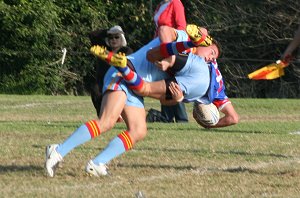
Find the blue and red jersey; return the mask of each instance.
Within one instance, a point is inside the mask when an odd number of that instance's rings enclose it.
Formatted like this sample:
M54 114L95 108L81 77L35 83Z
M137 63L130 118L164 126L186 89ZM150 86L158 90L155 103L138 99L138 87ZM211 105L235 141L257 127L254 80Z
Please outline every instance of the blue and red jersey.
M225 95L225 90L224 81L221 73L219 69L218 70L218 65L216 61L214 61L209 63L211 74L211 79L210 86L208 92L208 96L209 102L212 102L217 108L222 109L225 105L226 104L230 102L226 94Z

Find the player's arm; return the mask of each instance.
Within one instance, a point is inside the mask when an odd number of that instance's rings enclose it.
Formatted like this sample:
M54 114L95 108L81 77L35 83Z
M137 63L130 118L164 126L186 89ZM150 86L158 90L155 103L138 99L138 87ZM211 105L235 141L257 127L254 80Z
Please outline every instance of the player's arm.
M141 89L137 90L133 90L133 92L140 96L147 97L149 97L160 100L161 98L165 96L167 87L166 86L165 80L161 80L159 81L149 82L145 81L144 80L143 85Z
M168 87L169 93L166 93L160 100L161 104L166 105L174 105L180 102L184 99L184 96L182 91L180 87L176 82L172 81L168 84ZM170 95L169 97L166 95Z
M174 105L183 100L183 93L177 83L171 82L170 84L166 84L165 80L159 80L161 81L148 82L144 81L143 89L139 90L133 90L136 94L145 97L149 97L160 100L161 104L166 105Z
M167 106L172 106L177 104L178 102L177 103L176 99L171 98L173 99L166 99L166 97L165 96L161 98L160 101L161 104Z
M236 124L239 122L239 117L233 106L229 101L224 107L220 110L224 115L219 121L216 125L207 127L208 128L215 128L224 127Z

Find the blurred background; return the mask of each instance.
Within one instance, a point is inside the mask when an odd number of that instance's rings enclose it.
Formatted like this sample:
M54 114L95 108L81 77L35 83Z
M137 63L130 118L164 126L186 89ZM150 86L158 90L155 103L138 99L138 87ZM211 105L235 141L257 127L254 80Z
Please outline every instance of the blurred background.
M89 95L93 76L95 58L88 52L91 45L87 34L96 29L108 28L118 24L123 28L129 46L135 51L152 39L155 28L152 16L155 8L161 0L140 0L136 1L128 0L99 0L0 0L0 94L34 94L57 95ZM217 1L209 0L182 0L185 10L187 22L194 23L207 28L212 36L222 44L222 54L218 61L220 69L224 78L228 96L232 98L300 98L300 63L295 59L285 70L285 75L275 80L263 81L255 81L248 79L247 75L255 70L278 60L291 40L300 23L300 1L288 0L221 0ZM64 61L62 61L64 48L67 52Z

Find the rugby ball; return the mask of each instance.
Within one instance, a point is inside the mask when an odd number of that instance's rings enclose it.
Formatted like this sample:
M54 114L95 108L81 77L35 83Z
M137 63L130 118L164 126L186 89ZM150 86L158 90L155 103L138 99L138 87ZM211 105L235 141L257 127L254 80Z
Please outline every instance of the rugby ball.
M208 104L203 104L196 102L194 102L193 111L193 116L197 123L204 127L214 126L215 125L219 122L220 116L218 108L212 103Z

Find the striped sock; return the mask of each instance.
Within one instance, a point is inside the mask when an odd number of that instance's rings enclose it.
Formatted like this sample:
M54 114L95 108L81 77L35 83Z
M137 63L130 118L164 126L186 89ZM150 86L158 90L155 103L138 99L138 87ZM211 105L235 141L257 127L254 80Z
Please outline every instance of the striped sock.
M133 145L132 146L132 141L127 131L124 131L112 140L104 150L93 159L93 162L98 165L99 164L101 163L106 164L111 160L122 154L127 151L131 149Z
M143 87L144 81L137 73L132 70L127 66L123 68L119 67L116 67L120 73L121 73L129 88L133 90L139 90Z
M92 139L93 138L94 138L98 136L99 134L100 136L100 129L99 129L97 124L96 121L97 120L92 120L85 123L85 124L87 127L90 133Z
M162 43L160 46L161 55L165 58L166 58L172 55L176 55L183 52L188 49L195 47L196 47L193 43L192 41L184 41L182 42L178 42Z
M97 125L95 120L92 120L82 125L69 136L63 143L58 146L57 151L63 157L67 154L73 149L78 146L82 144L99 135L100 135L100 131Z

